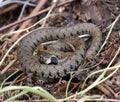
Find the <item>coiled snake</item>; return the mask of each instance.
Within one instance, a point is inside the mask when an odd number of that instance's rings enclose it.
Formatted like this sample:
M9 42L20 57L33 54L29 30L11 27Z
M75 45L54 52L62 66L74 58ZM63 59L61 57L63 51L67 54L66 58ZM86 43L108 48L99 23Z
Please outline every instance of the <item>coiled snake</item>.
M26 71L26 73L31 72L40 79L46 81L44 82L50 81L54 79L59 78L65 76L69 72L76 71L81 64L85 57L85 56L88 57L95 54L98 50L101 44L102 40L102 36L101 32L98 27L97 28L94 24L88 23L80 23L82 24L77 24L73 26L65 27L58 27L60 28L53 27L49 28L37 29L31 32L25 37L22 40L18 49L18 58L21 65ZM53 65L41 64L38 56L34 56L33 53L34 50L39 44L50 41L61 39L73 37L76 37L80 35L85 35L83 34L88 34L92 37L92 41L90 46L86 53L85 48L85 47L83 43L81 42L79 42L81 46L77 47L73 54L65 61L56 65Z

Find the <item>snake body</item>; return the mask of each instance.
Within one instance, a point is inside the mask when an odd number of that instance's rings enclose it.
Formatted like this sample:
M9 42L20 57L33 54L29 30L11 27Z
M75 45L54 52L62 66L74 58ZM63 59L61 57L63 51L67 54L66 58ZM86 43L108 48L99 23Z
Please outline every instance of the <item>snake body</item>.
M40 79L46 81L44 82L50 81L54 79L59 78L64 76L68 73L72 71L76 71L81 64L85 57L85 56L88 57L92 55L96 54L96 53L101 45L102 40L102 36L101 32L98 27L97 28L94 24L88 23L81 23L83 24L78 24L73 26L65 27L58 27L60 28L53 27L49 28L37 29L31 32L25 37L22 40L18 49L18 58L21 65L24 69L25 69L26 73L31 72ZM34 56L33 53L34 50L39 44L50 41L61 39L73 37L76 37L80 35L84 35L85 34L90 34L88 35L92 36L92 40L91 44L89 48L86 53L84 43L83 44L81 40L79 43L83 45L81 46L79 46L69 58L69 59L63 62L56 65L51 65L41 64L39 61L39 60L38 56Z
M84 40L79 38L80 37L70 37L72 38L67 38L60 40L55 41L57 42L51 42L48 44L42 44L44 45L43 47L40 45L37 50L39 51L38 54L39 57L40 55L40 62L46 64L57 64L62 62L66 60L72 53L73 52L80 46L82 45L83 47L82 41Z

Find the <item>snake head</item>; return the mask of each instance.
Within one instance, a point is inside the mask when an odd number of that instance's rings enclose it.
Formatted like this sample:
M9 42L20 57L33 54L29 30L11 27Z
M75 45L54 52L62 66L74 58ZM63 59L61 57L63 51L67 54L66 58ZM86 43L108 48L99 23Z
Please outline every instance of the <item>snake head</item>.
M50 53L48 57L48 53L47 56L43 55L40 55L39 58L40 63L45 64L58 64L58 58L54 55L50 55Z
M58 64L58 58L56 56L52 55L49 59L46 60L46 64Z

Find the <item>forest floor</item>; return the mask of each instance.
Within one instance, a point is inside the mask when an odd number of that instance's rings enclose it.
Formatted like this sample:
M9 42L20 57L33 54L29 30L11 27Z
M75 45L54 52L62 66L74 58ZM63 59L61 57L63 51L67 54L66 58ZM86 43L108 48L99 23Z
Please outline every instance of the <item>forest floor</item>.
M18 90L2 92L1 90L8 86L27 86L31 87L40 86L51 94L57 99L64 99L65 97L75 95L71 98L68 98L69 102L76 102L81 99L83 99L87 102L120 102L120 1L118 0L58 0L57 4L50 2L53 0L27 0L25 1L30 3L26 5L24 0L22 0L24 3L12 3L8 3L8 0L5 1L7 2L3 1L5 5L0 4L0 62L0 83L1 87L0 92L0 100L1 102L16 95L22 92ZM64 78L59 79L59 80L52 83L43 83L39 80L35 80L30 74L26 75L21 67L17 58L17 50L20 45L16 41L26 33L29 31L25 29L29 27L41 20L38 24L30 29L29 30L30 31L39 27L63 27L85 22L92 23L98 26L102 32L103 38L103 44L105 40L106 41L105 45L98 56L92 56L92 58L86 62L83 69L78 74L80 78L79 80L75 78L70 81L69 76ZM26 93L25 94L16 98L15 100L19 100L19 102L27 102L29 99L29 102L43 102L47 102L47 100L33 93ZM107 70L104 76L99 80L100 76L104 72L107 67ZM84 82L90 74L92 74L85 84ZM24 29L25 30L21 32L16 32ZM45 20L41 19L47 17ZM66 95L66 89L67 91L67 96ZM13 44L17 44L14 46ZM80 93L76 95L76 93ZM82 100L79 102L83 102Z

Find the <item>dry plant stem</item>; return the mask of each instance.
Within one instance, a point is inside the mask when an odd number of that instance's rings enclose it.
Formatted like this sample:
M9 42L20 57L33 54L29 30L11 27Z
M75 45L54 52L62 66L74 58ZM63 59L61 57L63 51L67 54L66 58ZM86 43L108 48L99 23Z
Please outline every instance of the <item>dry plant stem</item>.
M46 17L42 19L37 22L31 26L27 28L20 30L14 31L7 34L1 36L0 39L0 40L7 36L11 36L13 34L21 32L26 31L32 28L43 21L44 19L48 19ZM85 35L78 36L81 38L88 38L90 36L87 34ZM58 13L56 14L52 14L48 16L48 18L51 17L58 15L60 15ZM55 42L56 42L56 41L55 40ZM47 42L46 43L47 45ZM49 45L49 42L48 43Z
M0 62L0 66L1 66L3 62L9 53L14 47L14 46L18 44L19 41L27 35L26 33L25 35L24 35L17 40L8 50Z
M1 41L4 37L8 36L12 36L10 35L18 33L25 31L26 31L32 28L43 21L43 20L48 19L46 17L44 18L43 18L31 26L27 28L15 31L11 32L10 32L7 34L2 35L0 38ZM50 17L52 17L60 14L52 14L47 17L49 18ZM88 36L87 34L86 36Z
M1 33L7 29L8 29L23 22L24 22L37 16L49 11L50 8L46 8L48 9L45 9L39 12L32 16L27 17L19 21L17 21L8 25L4 27L0 28L0 33ZM71 0L67 1L63 3L61 3L54 7L56 8L71 2L76 1L74 0Z
M108 65L106 69L104 71L98 78L95 82L102 83L109 75L105 78L103 79L104 76L109 69L109 68L116 58L120 52L120 48L119 46L118 50L117 50L115 55ZM110 75L112 75L116 72L119 68L119 67L115 69ZM113 73L113 74L112 74L112 73Z
M43 7L47 0L39 0L39 2L35 9L31 12L30 16L34 15L36 13ZM24 22L19 29L23 29L27 27L31 22L31 20L27 20L29 21ZM12 39L15 40L18 38L21 33L20 33L13 35Z
M28 6L35 6L35 4L27 2L29 3L26 3L26 1L18 0L3 0L5 1L2 0L2 3L0 0L0 8L5 7L3 6L7 6L11 4L16 4L14 3L19 4L23 4L24 6L25 2Z
M115 65L120 65L120 57L119 60Z
M44 27L46 22L46 20L49 16L53 9L56 5L58 1L58 0L55 1L57 2L53 2L53 3L50 9L45 18L46 18L43 22L42 26L40 27Z
M15 84L19 83L23 81L28 77L23 77L22 79L23 73L22 75L21 73L20 78L19 80L15 79L16 81L15 80L14 84ZM13 84L13 83L14 82L7 82L3 85L7 86ZM17 78L18 78L18 77L17 76ZM21 86L22 86L22 85L21 84Z
M112 73L102 80L94 84L93 83L91 87L91 85L86 89L72 96L69 96L69 97L62 100L63 101L65 101L71 98L72 98L77 95L82 95L89 91L91 89L100 84L104 81L111 77L114 73L115 75L115 73L119 68L119 67L115 69ZM115 102L114 100L113 102ZM118 102L119 102L119 101L118 100Z
M17 59L15 59L11 61L1 72L1 74L4 74L8 69L9 68L15 63Z
M104 94L108 96L113 95L115 96L115 92L109 87L105 84L104 83L100 83L102 84L97 85L97 88L103 92Z
M107 67L110 67L112 63L113 63L115 59L120 53L120 45L115 55L111 61L108 65Z
M111 93L115 96L114 97L118 98L117 97L115 91L107 85L105 84L103 84L106 89Z
M20 74L20 75L16 77L12 82L11 80L10 86L11 86L17 82L20 82L21 79L21 82L22 82L21 78L22 80L23 73Z
M118 20L119 22L120 16L120 15L118 15L114 22L112 24L107 36L105 40L100 49L100 51L99 49L97 56L99 54L107 42L107 40L108 40L113 28L117 22Z
M19 71L20 70L17 70L5 78L2 82L0 86L0 88L4 88L2 87L6 84L4 83Z
M20 13L18 18L17 21L19 21L22 17L25 9L27 5L28 2L29 4L30 0L26 0L26 1L23 6ZM14 26L10 32L13 32L17 26L18 25Z
M98 77L94 83L99 82L97 83L102 83L107 77L103 79L103 78L105 75L107 71L113 62L120 52L120 47L119 47L115 55L108 65L104 72ZM103 48L103 47L106 43L107 40L110 35L110 33L111 33L113 28L118 20L120 16L120 15L119 15L112 24L112 25L109 32L107 37L104 43L101 48ZM114 71L112 72L114 73L109 74L112 75L120 68L118 68ZM100 50L101 50L101 49L100 48ZM109 76L109 75L108 75L108 76Z
M90 67L88 67L88 69L96 67L101 64L104 60L104 59L105 58L101 59L102 60L98 63Z
M5 8L0 10L0 15L1 15L15 9L19 7L21 5L13 4L9 6L8 6Z
M34 24L31 26L27 28L15 31L8 34L9 35L22 32L25 31L26 31L34 27L38 24L45 20L46 19L50 17L52 17L57 15L59 14L52 14L47 17L43 18L42 19L38 21Z
M3 54L4 54L2 49L0 49L0 60L3 56Z
M11 50L16 46L18 42L26 36L28 35L28 33L24 35L19 38L9 49L3 57L1 61L0 62L0 66L1 66L3 62ZM41 22L46 18L44 18L39 21L40 22ZM38 25L38 22L37 23ZM35 25L35 24L34 23L34 25ZM33 26L32 25L32 27L33 27Z
M115 55L111 61L108 65L106 69L104 71L94 83L96 82L101 83L106 80L108 76L112 75L111 76L119 69L119 67L114 70L111 74L106 77L106 78L102 79L106 73L107 71L108 69L109 71L109 68L113 62L120 52L120 48L119 46L118 50L117 50ZM100 79L100 77L101 77L101 78Z
M107 67L108 68L105 68L104 72L99 76L100 77L96 79L94 83L87 88L80 92L75 95L71 96L69 96L69 97L62 100L62 101L65 100L72 98L77 95L82 95L89 91L91 89L105 81L109 78L113 76L116 72L117 71L120 69L120 65L116 66L116 69L106 77L103 79L104 76L107 70L109 70L110 66L113 62L117 56L120 52L120 46L116 52L115 56L114 57L111 61ZM87 79L93 74L89 75L86 79L87 81ZM83 83L85 84L86 81Z

